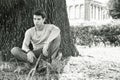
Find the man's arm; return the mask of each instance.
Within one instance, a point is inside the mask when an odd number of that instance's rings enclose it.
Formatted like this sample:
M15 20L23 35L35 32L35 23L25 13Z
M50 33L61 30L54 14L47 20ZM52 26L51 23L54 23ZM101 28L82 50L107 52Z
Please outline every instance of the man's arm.
M22 49L27 52L31 49L29 49L30 39L30 34L27 30L25 34L25 35L22 46Z
M55 27L53 27L49 36L46 42L44 43L50 43L51 42L60 35L60 29L57 27L53 28Z
M56 27L57 28L52 28L51 32L47 40L44 45L43 50L43 54L44 56L48 56L48 51L47 51L50 44L50 42L51 42L60 35L60 29Z
M29 32L30 31L26 31L25 36L23 42L22 49L27 52L27 57L28 61L32 63L34 59L35 58L36 58L33 52L30 50L29 45L31 40L31 36Z

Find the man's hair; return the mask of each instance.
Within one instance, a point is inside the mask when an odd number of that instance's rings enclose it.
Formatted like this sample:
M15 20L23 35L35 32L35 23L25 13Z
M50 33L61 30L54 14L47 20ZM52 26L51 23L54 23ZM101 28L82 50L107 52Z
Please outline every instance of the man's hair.
M42 18L47 18L46 15L46 13L42 10L38 9L40 10L36 10L33 15L42 16Z

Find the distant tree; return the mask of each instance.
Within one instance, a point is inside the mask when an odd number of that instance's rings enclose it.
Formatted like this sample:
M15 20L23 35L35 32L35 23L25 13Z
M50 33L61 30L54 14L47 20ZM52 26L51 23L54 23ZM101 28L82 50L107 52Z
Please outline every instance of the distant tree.
M52 23L59 27L61 30L61 32L62 40L60 49L63 54L64 57L71 56L75 56L76 50L72 40L70 36L70 29L68 20L67 15L65 0L0 0L0 49L2 52L5 57L6 55L6 59L9 60L10 56L10 51L13 46L16 46L21 47L24 36L24 32L27 31L25 30L33 26L32 15L33 11L37 9L44 9L46 11L47 15L47 19L46 23Z
M108 4L109 8L109 12L112 17L112 18L116 19L120 18L120 0L109 0Z

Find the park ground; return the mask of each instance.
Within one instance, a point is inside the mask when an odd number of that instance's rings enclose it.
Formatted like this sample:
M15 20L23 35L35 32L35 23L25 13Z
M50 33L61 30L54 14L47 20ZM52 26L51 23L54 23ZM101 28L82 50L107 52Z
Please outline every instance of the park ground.
M120 80L120 47L90 47L76 46L81 56L77 57L71 57L64 69L66 74L62 74L62 75L64 79L62 80Z
M87 55L95 58L98 59L106 61L109 61L120 62L120 47L109 47L111 46L107 47L88 47L76 46L78 50L81 55L87 56Z
M78 46L78 45L76 46L79 52L79 54L82 56L74 57L69 57L68 61L65 65L63 69L63 70L62 74L59 74L59 80L120 80L120 47L88 47ZM7 80L2 78L4 76L5 79L5 74L1 74L0 80ZM24 78L17 75L18 78L16 79L23 80L25 80L21 78ZM15 76L16 74L15 75L11 74L12 75L7 74L6 76L11 77L11 76ZM43 80L41 79L36 79L39 80ZM12 80L14 79L10 79L8 80ZM35 78L34 80L36 80Z

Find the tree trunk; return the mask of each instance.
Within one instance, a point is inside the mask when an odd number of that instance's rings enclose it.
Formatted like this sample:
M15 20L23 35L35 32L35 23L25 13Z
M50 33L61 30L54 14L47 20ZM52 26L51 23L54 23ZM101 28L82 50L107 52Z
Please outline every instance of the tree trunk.
M114 19L119 19L120 17L120 9L119 11L120 7L120 0L109 0L108 5L109 9L109 13L112 17Z
M73 56L75 56L76 50L72 40L70 36L70 29L67 14L65 0L0 0L0 9L1 7L0 16L1 21L0 24L0 43L0 49L6 58L5 60L9 60L10 58L10 51L12 47L16 46L21 47L24 36L23 36L26 30L31 27L33 26L32 15L33 11L37 9L44 9L47 14L47 19L46 23L50 23L54 24L60 28L61 30L61 34L62 40L61 44L60 49L63 54L64 57Z

